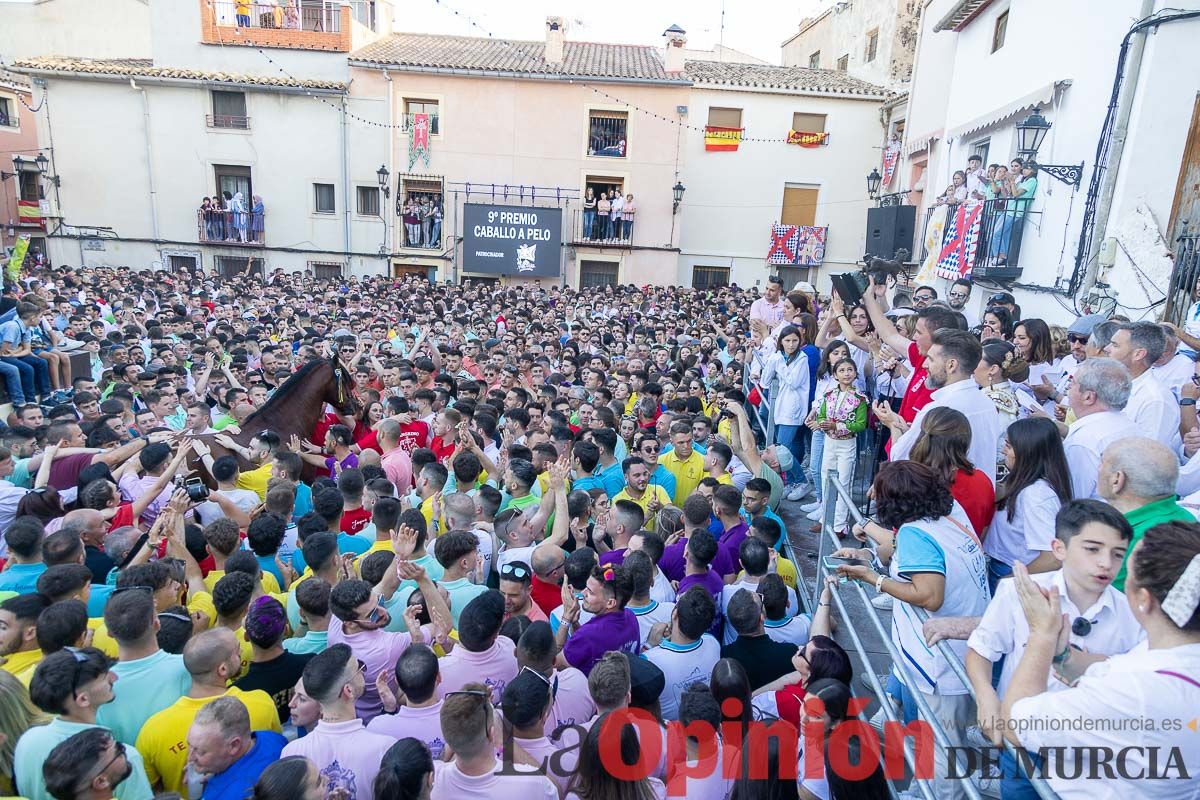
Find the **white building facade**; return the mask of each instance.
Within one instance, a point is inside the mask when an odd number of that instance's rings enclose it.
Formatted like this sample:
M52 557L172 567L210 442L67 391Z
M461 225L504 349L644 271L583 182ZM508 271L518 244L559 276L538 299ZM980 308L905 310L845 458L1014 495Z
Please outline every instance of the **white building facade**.
M1200 32L1200 18L1164 23L1140 44L1132 35L1119 94L1113 89L1122 40L1136 21L1166 8L1200 9L1198 2L1169 3L1146 0L1108 0L1102 12L1085 0L1044 3L1033 0L932 0L924 7L898 177L905 187L919 189L909 198L919 206L918 220L975 152L989 163L1007 163L1018 154L1017 127L1037 108L1052 125L1035 157L1041 165L1082 165L1079 188L1055 179L1044 168L1021 235L1019 259L1010 271L992 279L985 261L972 276L985 287L972 298L978 304L997 287L1013 291L1024 314L1057 321L1088 309L1117 309L1134 318L1158 315L1172 270L1171 249L1189 210L1197 207L1197 186L1182 177L1197 166L1197 99L1200 88L1200 50L1193 45ZM1108 154L1105 169L1093 185L1099 143ZM1128 113L1127 125L1104 126L1111 103L1114 121ZM1140 59L1131 57L1143 45Z
M865 178L879 158L880 105L887 95L882 88L831 70L688 61L686 73L693 83L689 96L688 121L693 126L741 127L745 133L735 152L706 150L704 135L693 129L686 132L682 181L688 190L680 209L682 234L679 273L680 284L703 287L729 281L746 287L764 283L769 274L781 274L788 288L801 279L811 281L825 292L830 288L828 274L852 270L864 251L867 200ZM817 267L768 265L774 224L827 227L823 263ZM785 141L792 129L826 136L821 144L807 147Z

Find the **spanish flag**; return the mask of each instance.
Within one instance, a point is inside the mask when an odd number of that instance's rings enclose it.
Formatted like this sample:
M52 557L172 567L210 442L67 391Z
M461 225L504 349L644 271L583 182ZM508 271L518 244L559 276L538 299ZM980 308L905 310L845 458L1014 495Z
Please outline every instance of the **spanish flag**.
M710 151L737 151L744 129L706 126L705 131L705 150Z
M793 144L797 144L803 147L814 147L828 145L829 134L826 132L806 132L793 130L789 130L787 142Z
M18 201L18 216L20 224L44 226L44 220L40 208L40 204L36 201Z

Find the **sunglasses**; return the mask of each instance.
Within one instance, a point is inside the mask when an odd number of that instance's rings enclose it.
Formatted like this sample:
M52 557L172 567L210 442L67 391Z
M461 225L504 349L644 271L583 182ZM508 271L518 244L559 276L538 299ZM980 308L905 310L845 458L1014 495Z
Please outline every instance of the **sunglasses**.
M1068 334L1067 339L1070 343L1085 344L1089 341L1089 337L1085 335L1075 334Z
M501 569L500 574L501 578L512 578L523 579L530 575L530 570L522 565L511 563L507 563Z

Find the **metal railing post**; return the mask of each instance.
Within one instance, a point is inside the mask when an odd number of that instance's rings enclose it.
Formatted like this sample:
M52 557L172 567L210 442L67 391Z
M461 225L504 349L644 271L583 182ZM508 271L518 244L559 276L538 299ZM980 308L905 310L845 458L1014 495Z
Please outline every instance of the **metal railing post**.
M773 405L777 398L778 378L773 376L769 389L769 400L764 398L763 405L768 405L767 428L766 434L768 446L775 441L775 415L773 411ZM802 469L800 464L794 465L796 469Z

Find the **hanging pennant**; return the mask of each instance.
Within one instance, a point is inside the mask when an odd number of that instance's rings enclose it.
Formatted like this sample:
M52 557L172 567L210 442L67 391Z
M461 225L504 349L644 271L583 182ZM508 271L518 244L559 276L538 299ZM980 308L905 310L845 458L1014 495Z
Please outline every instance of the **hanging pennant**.
M883 164L883 168L882 187L886 188L889 187L899 159L901 144L898 137L893 136L889 141L884 153Z
M408 170L411 171L419 157L423 162L425 167L429 168L429 152L430 146L429 115L425 113L417 113L412 115L408 151Z

